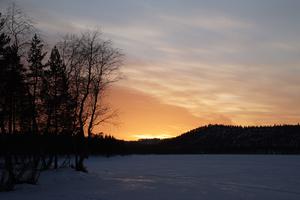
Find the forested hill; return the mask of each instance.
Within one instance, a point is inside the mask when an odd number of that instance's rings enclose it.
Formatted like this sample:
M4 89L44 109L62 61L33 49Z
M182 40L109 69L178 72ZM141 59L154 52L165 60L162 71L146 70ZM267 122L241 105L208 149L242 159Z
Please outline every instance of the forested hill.
M161 140L160 142L151 143L139 142L128 145L129 148L132 153L168 153L172 154L197 153L231 153L235 154L244 153L292 153L300 154L300 125L263 126L256 127L254 126L249 127L217 125L207 125L209 126L200 127L192 130L177 137L168 139Z
M116 139L112 136L94 135L90 138L85 138L88 150L91 154L98 155L115 155L138 154L300 154L300 125L267 126L253 127L230 126L218 125L209 125L194 129L177 137L165 139L145 139L138 141L125 141ZM60 155L71 154L77 149L72 148L75 141L76 142L76 137L68 135L49 135L41 134L37 135L29 134L20 134L16 133L11 135L0 135L0 156L4 153L6 148L13 147L15 153L33 152L37 150L42 150L46 152L55 152Z

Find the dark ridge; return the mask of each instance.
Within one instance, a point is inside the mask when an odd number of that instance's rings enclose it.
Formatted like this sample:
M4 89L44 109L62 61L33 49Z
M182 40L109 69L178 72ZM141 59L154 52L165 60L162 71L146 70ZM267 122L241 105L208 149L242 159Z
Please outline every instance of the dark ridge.
M129 153L137 153L188 154L212 153L223 154L300 154L300 126L299 125L285 125L263 126L238 126L216 125L210 125L197 128L173 138L163 139L158 142L150 142L146 143L142 141L132 142L126 142L127 149Z

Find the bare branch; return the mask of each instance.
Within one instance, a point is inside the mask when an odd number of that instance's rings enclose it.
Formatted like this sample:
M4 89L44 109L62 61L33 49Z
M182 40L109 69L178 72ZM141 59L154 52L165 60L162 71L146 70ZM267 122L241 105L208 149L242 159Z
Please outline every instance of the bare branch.
M12 3L8 8L6 14L5 30L8 36L9 35L10 36L12 44L16 47L17 47L20 52L19 52L22 56L24 53L24 48L30 43L29 41L33 33L37 32L37 30L34 26L33 24L34 24L33 20L26 15L15 3Z

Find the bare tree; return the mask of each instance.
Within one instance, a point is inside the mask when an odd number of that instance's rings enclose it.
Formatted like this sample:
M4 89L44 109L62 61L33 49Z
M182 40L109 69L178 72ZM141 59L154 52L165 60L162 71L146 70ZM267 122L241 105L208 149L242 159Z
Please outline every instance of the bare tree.
M25 52L24 48L29 44L29 39L33 33L37 31L33 24L34 24L32 20L23 12L21 8L20 8L14 3L12 3L7 9L6 14L6 18L5 29L7 34L11 39L11 43L18 48L20 56L21 54L22 56Z
M101 34L97 31L89 31L79 35L67 35L59 45L63 59L62 58L67 70L68 78L71 84L71 93L76 103L76 107L74 115L74 130L77 130L77 135L83 137L86 135L90 138L92 135L93 128L101 123L105 122L112 118L117 113L113 112L101 102L104 91L114 81L118 80L119 68L121 65L123 56L119 49L113 48L112 43L101 38ZM82 166L83 156L80 157L77 163L77 156L76 159L76 165Z
M77 35L66 35L63 39L58 45L59 48L61 52L62 58L62 60L66 69L66 73L68 82L71 83L69 89L75 103L74 108L75 106L74 111L72 116L73 120L73 124L72 133L77 134L79 127L78 115L79 111L79 104L81 97L82 74L84 62L84 55L80 52L82 51L81 49L82 37Z
M93 73L91 89L92 90L91 95L90 115L89 119L88 130L88 135L90 138L94 127L99 125L102 123L107 122L116 115L116 111L111 111L110 108L103 104L101 101L104 92L107 86L108 86L113 82L118 80L119 76L119 68L121 65L123 56L119 49L113 48L111 41L101 41L98 45L100 46L98 57L96 58L98 62L93 69Z
M85 128L87 128L87 135L91 137L93 126L105 121L110 117L101 118L100 116L108 113L109 109L103 107L103 104L100 104L100 97L108 86L119 78L119 68L122 63L123 55L119 49L113 48L112 42L101 38L101 34L97 31L90 31L84 33L79 36L71 35L66 36L62 42L60 42L59 46L62 52L63 61L66 66L69 80L72 82L73 90L73 95L77 102L78 103L77 118L80 134L85 135Z

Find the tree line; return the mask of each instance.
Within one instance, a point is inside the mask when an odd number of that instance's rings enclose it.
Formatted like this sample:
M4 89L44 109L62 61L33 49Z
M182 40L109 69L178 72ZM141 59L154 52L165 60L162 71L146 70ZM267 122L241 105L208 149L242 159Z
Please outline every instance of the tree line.
M0 14L0 143L1 147L0 158L0 190L11 190L15 184L24 182L31 183L36 183L41 169L59 168L59 161L62 156L68 160L69 165L80 171L86 171L83 163L89 152L88 146L94 134L98 134L95 127L110 120L116 113L103 103L103 94L108 86L119 79L119 69L122 64L123 55L119 49L115 48L110 40L103 39L102 35L97 31L87 31L81 34L67 34L49 50L32 21L24 12L13 3L4 14ZM58 149L63 145L58 145L61 140L65 147Z
M143 139L136 141L130 141L118 140L111 136L93 135L89 140L89 152L93 155L111 156L118 155L143 154L300 154L300 124L295 125L285 125L263 126L242 126L220 125L210 125L204 126L191 130L176 137L163 139L156 138L148 139ZM60 148L60 152L68 152L69 139L64 136L61 136L59 144L55 144Z
M194 129L174 138L142 140L133 142L126 142L119 146L120 148L120 152L130 154L300 154L300 124L296 125L285 125L263 126L242 126L210 125L201 127Z

